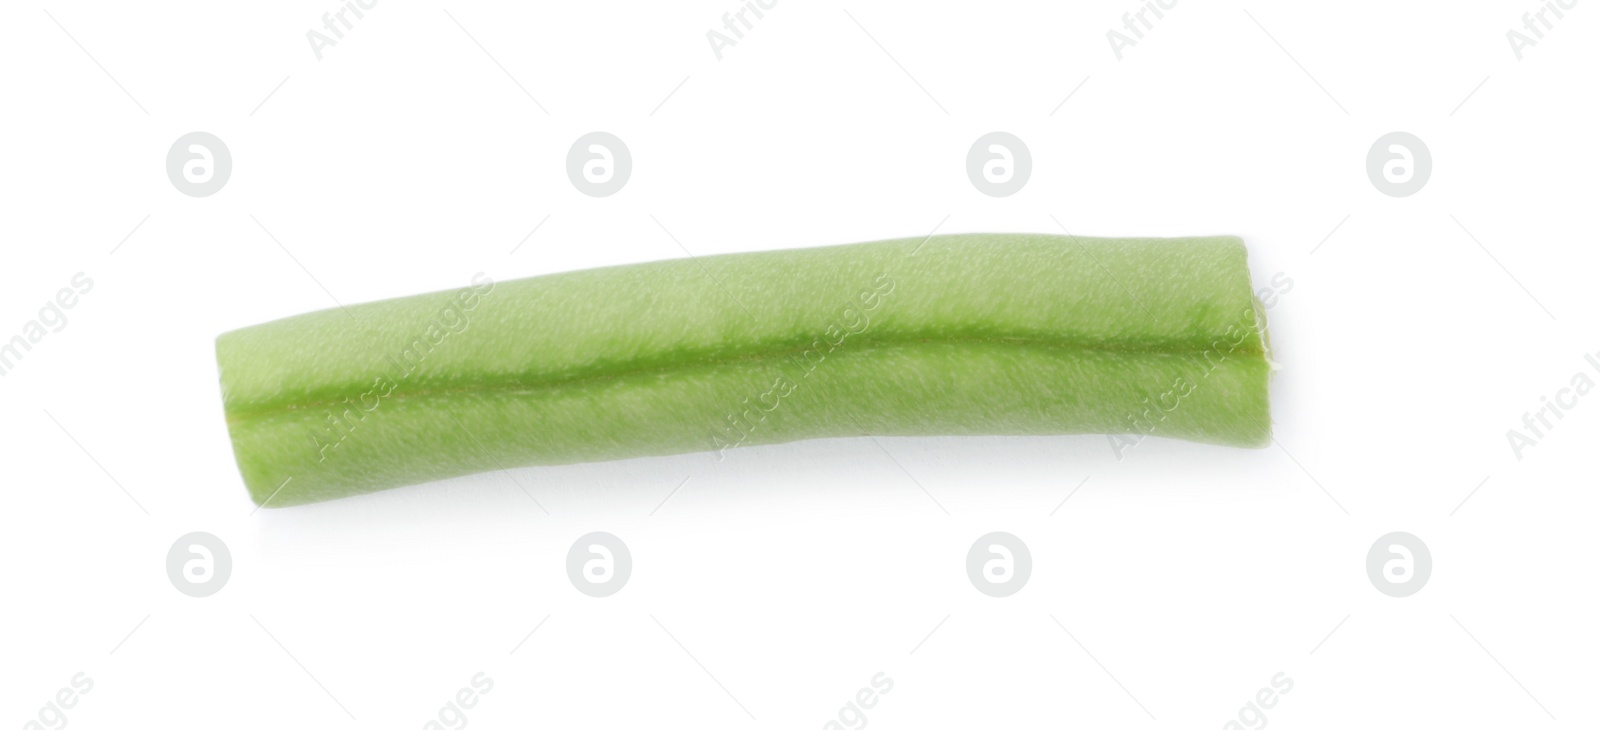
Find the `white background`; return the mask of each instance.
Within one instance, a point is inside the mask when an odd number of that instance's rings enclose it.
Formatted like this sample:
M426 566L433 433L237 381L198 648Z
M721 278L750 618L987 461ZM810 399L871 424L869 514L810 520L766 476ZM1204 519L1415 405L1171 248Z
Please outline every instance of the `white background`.
M0 381L1 509L0 726L24 727L80 672L94 684L65 714L72 727L424 727L480 671L495 684L466 715L477 726L824 727L881 671L895 683L865 715L873 727L1224 727L1281 671L1294 685L1265 715L1274 726L1592 727L1595 723L1595 462L1600 396L1583 398L1518 460L1506 435L1581 372L1600 382L1583 355L1596 351L1596 8L1580 2L1518 60L1505 37L1533 3L1178 4L1118 60L1105 37L1135 3L779 3L718 61L705 37L735 1L412 5L382 0L318 61L305 38L333 2L11 5L0 12L0 96L5 105L0 338L14 336L80 270L95 287ZM231 457L211 351L217 333L305 311L465 285L477 270L500 280L624 262L962 231L1060 232L1050 215L1081 235L1243 235L1258 284L1282 272L1294 285L1273 310L1275 446L1243 451L1151 438L1118 460L1106 437L834 440L614 463L513 470L547 514L500 472L311 506L253 512ZM594 129L616 133L633 152L633 178L612 198L582 196L563 170L569 144ZM1033 153L1033 178L1011 198L980 195L963 170L968 146L994 129L1021 137ZM597 529L622 538L635 559L631 582L609 599L580 595L564 572L572 541ZM980 534L1013 532L1033 553L1032 579L1009 599L982 596L965 577L965 553ZM235 563L228 585L209 599L180 595L164 571L173 540L197 529L224 539ZM180 195L163 170L169 145L195 129L218 135L234 157L230 182L210 198ZM1435 563L1429 584L1408 599L1381 595L1366 577L1367 548L1396 529L1426 541ZM1413 197L1383 196L1364 172L1369 145L1395 129L1418 135L1433 155L1432 179Z

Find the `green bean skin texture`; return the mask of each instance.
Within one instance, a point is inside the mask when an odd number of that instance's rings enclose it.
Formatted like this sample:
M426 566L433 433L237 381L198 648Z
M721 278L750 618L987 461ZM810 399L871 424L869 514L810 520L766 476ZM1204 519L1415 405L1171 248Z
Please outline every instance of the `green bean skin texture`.
M222 334L216 344L226 420L242 477L255 504L278 508L491 470L705 451L718 460L735 448L825 437L947 435L1121 434L1124 445L1152 435L1255 448L1271 442L1268 385L1271 370L1263 312L1252 291L1244 243L1235 237L1105 239L1009 233L953 235L651 262L496 282L481 274L459 289L309 313Z

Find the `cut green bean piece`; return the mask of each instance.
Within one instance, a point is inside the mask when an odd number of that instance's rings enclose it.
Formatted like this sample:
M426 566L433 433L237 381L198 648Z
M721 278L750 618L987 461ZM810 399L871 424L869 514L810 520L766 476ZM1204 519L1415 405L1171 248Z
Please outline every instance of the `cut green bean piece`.
M481 274L461 289L314 312L225 333L216 341L224 405L235 455L252 498L259 506L289 506L490 470L704 451L719 459L737 447L828 437L942 435L1111 434L1114 448L1154 435L1236 446L1262 446L1270 441L1269 361L1264 317L1251 289L1244 244L1237 238L1105 239L1023 234L969 234L671 260L496 282Z

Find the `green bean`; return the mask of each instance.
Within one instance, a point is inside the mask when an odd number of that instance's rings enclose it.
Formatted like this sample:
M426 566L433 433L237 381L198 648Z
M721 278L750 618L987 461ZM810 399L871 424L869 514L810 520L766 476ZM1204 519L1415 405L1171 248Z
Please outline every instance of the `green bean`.
M216 341L226 419L243 480L257 505L288 506L496 469L706 451L720 459L733 448L825 437L1116 433L1135 440L1152 435L1239 446L1262 446L1270 440L1266 324L1251 289L1244 244L1237 238L1105 239L1019 234L969 234L684 259L563 273L498 283L481 274L464 288L305 314L225 333Z

